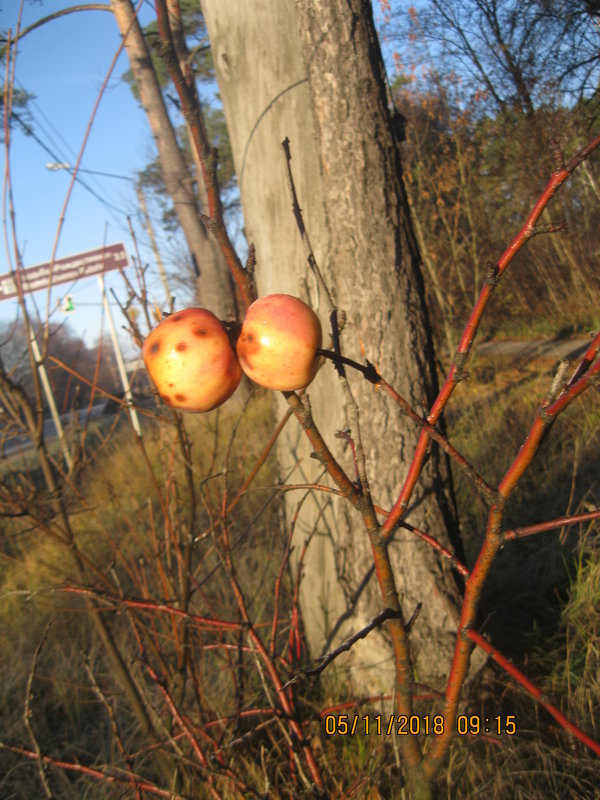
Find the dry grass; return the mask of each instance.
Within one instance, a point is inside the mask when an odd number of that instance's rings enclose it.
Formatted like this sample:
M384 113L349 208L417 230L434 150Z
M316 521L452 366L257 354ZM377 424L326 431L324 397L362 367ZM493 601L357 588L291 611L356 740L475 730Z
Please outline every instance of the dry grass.
M29 519L3 519L0 613L0 647L11 656L0 663L0 703L4 741L32 743L22 721L28 679L36 649L46 631L46 638L35 670L32 725L44 754L94 765L121 763L104 705L91 685L86 662L115 710L122 736L131 752L146 746L99 651L81 598L62 592L63 586L78 586L69 549L47 533L46 525L53 522L49 514L39 525ZM161 420L147 420L144 426L144 454L124 424L105 441L90 441L88 451L100 448L76 482L67 486L65 495L77 546L90 565L87 584L95 590L106 591L101 575L106 575L127 596L175 602L171 593L179 587L183 532L190 509L185 466L172 416L160 410ZM192 468L199 495L195 529L198 539L193 567L196 590L188 606L191 613L237 618L211 530L211 511L219 510L225 481L232 499L265 444L272 427L269 398L261 392L243 410L185 417L185 423L192 446ZM284 543L274 489L246 492L237 507L230 524L236 564L254 619L267 619L273 602L272 586ZM196 638L197 669L201 669L204 688L203 705L226 717L235 705L227 661ZM37 766L5 752L0 754L0 797L31 798L40 794ZM112 630L140 685L147 685L148 698L158 709L161 699L148 683L139 659L139 648L127 614L110 615ZM115 797L108 786L52 769L52 784L57 796ZM166 665L177 659L174 631L169 621L147 619L140 615L140 630L149 625L147 636L159 642ZM260 472L260 484L269 488L278 482L272 456ZM142 753L133 759L143 774L153 776L153 767ZM257 691L256 680L246 680L247 694ZM198 702L187 696L183 704L191 707ZM5 466L14 471L15 461Z
M11 656L0 663L0 706L6 740L31 744L22 720L27 683L35 650L50 625L34 675L31 724L44 753L97 765L122 763L106 712L106 702L115 712L121 736L135 756L136 770L155 775L136 722L123 703L91 631L80 600L56 590L74 580L64 549L29 521L3 520L0 651ZM597 738L600 724L600 566L597 525L507 544L490 577L484 600L485 629L574 722ZM102 573L116 578L125 595L165 598L177 579L177 559L168 535L178 536L189 510L185 467L174 428L167 418L144 423L145 456L124 425L112 433L67 495L78 546ZM485 685L473 687L468 711L480 715L515 714L518 734L491 742L476 736L456 738L448 767L439 784L439 798L595 798L598 762L566 736L536 704L495 668L485 673ZM238 413L186 416L196 483L200 490L194 575L201 589L194 593L189 610L232 616L231 594L217 552L218 540L211 531L211 515L221 502L225 480L232 498L272 429L268 399L262 395L252 399L239 422ZM452 439L491 482L497 482L524 438L535 407L550 385L551 364L478 361L473 362L471 381L461 389L460 414L449 415ZM533 522L599 504L599 418L594 405L580 403L555 425L507 512L511 524ZM392 741L388 737L326 736L318 714L334 700L318 685L306 685L297 697L311 742L325 769L331 797L402 798L402 775ZM236 567L255 620L267 620L272 611L274 577L279 565L285 536L272 487L277 472L271 459L230 518ZM301 787L291 784L287 752L273 726L257 731L251 723L239 728L240 743L228 750L229 762L253 792L274 797L303 796ZM186 693L183 706L198 726L235 708L230 662L200 638L192 639L203 698ZM0 796L19 800L42 795L36 765L1 752ZM470 558L482 534L485 510L468 485L457 475L457 491ZM51 780L56 799L79 796L101 800L117 796L108 785L51 770ZM161 699L145 678L127 612L110 618L122 650L130 655L133 671L157 709ZM264 687L253 663L246 661L245 700L250 708L265 704ZM176 659L175 641L167 623L151 622L166 661ZM85 659L106 696L102 702L90 682ZM193 796L204 797L204 788L196 783ZM98 578L90 577L91 585L102 589ZM125 787L118 796L136 796ZM285 625L279 647L285 648Z

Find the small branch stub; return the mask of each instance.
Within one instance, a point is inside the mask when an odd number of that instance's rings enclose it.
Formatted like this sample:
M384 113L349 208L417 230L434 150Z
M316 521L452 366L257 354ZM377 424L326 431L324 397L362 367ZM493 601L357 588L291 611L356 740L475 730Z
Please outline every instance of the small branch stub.
M322 349L317 349L316 354L324 357L332 361L336 367L337 373L344 374L339 370L342 365L348 366L362 373L366 380L374 384L381 383L381 377L376 368L368 359L364 365L357 362L334 351Z

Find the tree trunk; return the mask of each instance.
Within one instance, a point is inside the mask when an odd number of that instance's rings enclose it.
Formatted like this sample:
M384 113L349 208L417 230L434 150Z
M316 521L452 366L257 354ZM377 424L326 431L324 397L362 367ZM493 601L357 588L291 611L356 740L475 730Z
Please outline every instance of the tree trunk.
M193 178L190 174L181 153L171 121L168 115L146 42L135 14L131 0L111 0L112 9L122 36L126 38L125 45L142 104L147 115L158 151L165 186L172 200L179 223L186 239L198 278L197 301L224 319L235 319L234 293L228 269L218 248L208 233L200 217L193 189Z
M291 209L280 142L289 136L299 199L315 254L339 307L348 315L341 346L347 356L374 362L388 381L419 410L430 403L438 390L419 262L403 188L399 155L387 104L383 67L369 2L359 0L256 0L247 6L221 0L202 0L236 163L248 240L256 245L259 294L284 291L303 297L317 312L328 331L324 303L309 272ZM297 555L307 535L315 530L304 565L302 615L314 657L366 623L382 607L369 542L358 515L347 505L315 492L304 506L295 541ZM426 544L402 530L390 547L406 619L420 601L424 605L410 637L418 680L441 686L449 666L457 624L458 589L450 570ZM375 503L389 509L401 486L419 433L370 383L349 376L359 404L369 478ZM410 523L430 533L451 550L457 541L455 511L448 465L435 451L428 463L410 511ZM389 691L393 685L393 663L384 631L373 632L336 663L359 691ZM348 425L336 371L327 363L309 388L315 421L335 455L353 478L352 453L334 433ZM298 426L290 424L278 450L283 475L300 462L290 481L320 481L320 471ZM291 512L297 501L288 499Z

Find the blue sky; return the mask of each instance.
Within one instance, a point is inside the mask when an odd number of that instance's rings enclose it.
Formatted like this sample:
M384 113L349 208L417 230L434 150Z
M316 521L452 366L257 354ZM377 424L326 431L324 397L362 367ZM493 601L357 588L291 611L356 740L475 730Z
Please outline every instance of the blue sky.
M88 10L57 18L22 38L16 60L16 85L35 95L31 110L31 125L40 141L25 135L18 124L14 124L10 160L18 242L25 267L50 260L70 179L66 170L49 170L46 165L50 162L75 164L96 99L121 40L111 12ZM97 198L77 183L68 206L58 246L57 258L122 240L131 254L132 246L126 216L131 215L145 263L153 260L138 214L136 196L131 181L81 172L81 179L97 194ZM122 52L102 99L81 164L85 170L110 173L130 179L154 156L154 146L147 120L121 76L128 69L127 55ZM76 311L69 315L69 324L91 344L100 332L100 300L96 277L55 288L52 295L52 307L67 293L73 295ZM25 2L21 28L55 11L73 4L71 2ZM0 11L0 30L16 29L19 2L5 0ZM16 300L0 302L0 322L15 318ZM122 281L118 273L107 273L106 284L125 299ZM10 270L3 230L3 246L0 250L0 274ZM45 312L45 293L34 294L35 303ZM156 300L162 304L163 294L156 279ZM55 310L53 319L64 321L63 312ZM162 256L168 261L169 248L163 237L166 250ZM148 8L141 18L147 20L153 11ZM115 322L120 325L119 312L115 307ZM14 260L12 243L9 250ZM6 155L2 153L3 168Z

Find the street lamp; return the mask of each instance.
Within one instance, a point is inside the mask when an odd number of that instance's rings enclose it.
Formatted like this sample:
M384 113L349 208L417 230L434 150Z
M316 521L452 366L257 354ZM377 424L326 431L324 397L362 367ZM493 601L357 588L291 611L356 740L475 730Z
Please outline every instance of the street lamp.
M108 172L92 170L79 167L78 172L80 172L124 180L129 182L136 183L130 177ZM45 166L48 169L52 171L65 170L70 172L74 169L71 164L67 162L47 162Z

